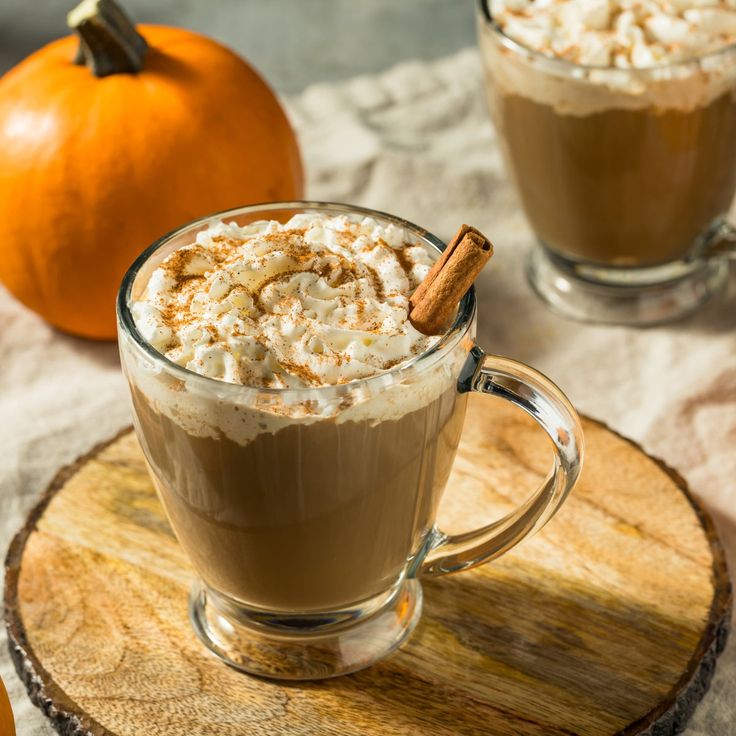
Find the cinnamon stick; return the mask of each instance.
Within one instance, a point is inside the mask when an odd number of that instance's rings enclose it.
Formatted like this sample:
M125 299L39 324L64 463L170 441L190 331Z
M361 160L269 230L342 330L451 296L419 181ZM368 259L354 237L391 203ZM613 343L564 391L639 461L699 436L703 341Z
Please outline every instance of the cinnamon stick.
M414 328L426 335L435 335L443 332L456 312L459 301L469 288L493 253L493 245L480 231L471 226L463 224L448 245L441 256L410 298L410 309L409 318Z

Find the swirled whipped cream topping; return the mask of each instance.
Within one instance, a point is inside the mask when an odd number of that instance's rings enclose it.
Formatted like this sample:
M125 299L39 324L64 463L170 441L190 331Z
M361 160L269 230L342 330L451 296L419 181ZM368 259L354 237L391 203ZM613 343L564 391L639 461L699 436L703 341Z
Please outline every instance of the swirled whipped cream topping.
M383 226L374 220L299 214L284 225L276 221L261 221L241 227L234 223L218 223L197 234L196 241L171 253L153 272L141 297L132 304L132 315L142 336L170 360L201 375L254 387L297 388L342 384L386 371L427 350L439 338L426 336L414 329L408 319L409 297L431 268L432 258L424 247L407 242L403 229L391 225Z
M506 35L531 49L586 66L629 68L646 68L700 57L736 42L736 0L490 0L491 14Z

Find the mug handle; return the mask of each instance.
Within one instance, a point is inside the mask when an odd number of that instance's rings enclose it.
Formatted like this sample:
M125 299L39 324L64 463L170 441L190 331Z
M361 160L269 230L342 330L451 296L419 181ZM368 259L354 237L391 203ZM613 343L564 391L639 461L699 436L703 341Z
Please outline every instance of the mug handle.
M418 568L419 577L442 575L468 569L498 557L541 528L555 513L574 485L580 473L583 457L583 432L577 413L560 389L542 374L528 366L508 358L487 354L477 346L473 346L459 380L458 387L459 392L477 392L499 397L519 407L533 417L551 439L555 453L553 466L547 477L532 496L512 513L477 530L451 536L436 528L430 538L429 549Z
M701 250L697 253L696 257L715 258L728 258L736 260L736 227L727 220L720 220L710 230L705 236Z

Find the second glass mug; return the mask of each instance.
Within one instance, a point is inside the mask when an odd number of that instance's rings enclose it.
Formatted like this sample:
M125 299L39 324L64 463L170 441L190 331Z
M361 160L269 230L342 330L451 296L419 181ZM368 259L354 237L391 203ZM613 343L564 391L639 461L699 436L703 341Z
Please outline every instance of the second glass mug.
M172 526L199 577L190 598L190 616L196 633L213 653L232 666L262 676L286 679L319 679L359 670L387 655L406 639L420 618L422 599L420 578L465 570L498 557L549 521L576 482L581 468L584 437L576 412L557 386L533 369L510 359L485 354L474 342L477 303L472 289L464 296L453 324L434 347L407 363L381 374L341 385L300 389L253 388L204 377L169 361L144 339L131 316L131 302L140 297L153 270L170 253L189 242L212 222L223 220L243 225L268 218L285 222L297 213L372 219L381 225L401 228L407 241L438 253L444 244L424 229L390 215L345 205L299 202L244 207L197 220L162 238L139 257L125 277L118 298L119 343L123 368L132 392L135 427L155 485ZM461 535L447 535L435 526L435 514L460 441L467 397L473 391L500 397L529 413L549 436L555 455L549 475L520 508L494 523Z
M551 307L568 316L587 321L642 325L664 322L689 314L728 283L728 256L736 257L736 231L725 219L736 192L736 44L694 59L639 69L586 66L529 49L506 35L493 18L489 0L478 0L478 31L490 109L509 173L513 176L524 210L540 244L529 253L528 274L532 287Z

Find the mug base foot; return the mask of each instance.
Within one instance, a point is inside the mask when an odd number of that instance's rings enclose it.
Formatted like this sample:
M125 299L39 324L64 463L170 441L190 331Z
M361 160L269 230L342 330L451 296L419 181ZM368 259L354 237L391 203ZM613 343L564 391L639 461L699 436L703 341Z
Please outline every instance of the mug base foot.
M247 673L271 679L290 680L319 680L347 674L366 668L391 653L409 637L419 620L422 608L422 591L420 583L414 579L407 579L388 594L368 602L363 607L326 614L272 614L247 608L224 600L198 580L192 587L189 606L190 619L195 632L211 653L230 666Z
M696 263L677 263L658 268L613 270L584 265L571 264L556 257L541 247L536 247L530 252L527 263L527 277L534 291L553 311L565 317L583 322L637 326L650 326L675 321L691 314L726 286L729 276L728 262L724 259L712 259Z

